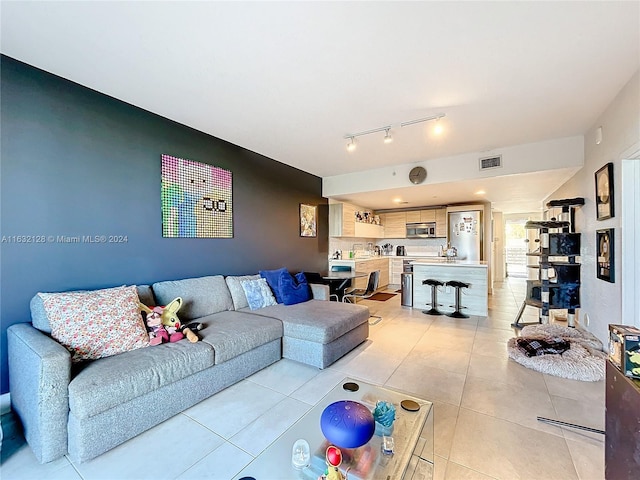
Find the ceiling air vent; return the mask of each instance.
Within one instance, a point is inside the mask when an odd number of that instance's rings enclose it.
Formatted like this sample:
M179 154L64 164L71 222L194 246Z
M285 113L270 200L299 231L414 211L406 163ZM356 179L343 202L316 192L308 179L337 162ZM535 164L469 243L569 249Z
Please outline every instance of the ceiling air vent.
M502 167L502 159L501 154L497 156L487 157L479 159L480 170L482 170Z

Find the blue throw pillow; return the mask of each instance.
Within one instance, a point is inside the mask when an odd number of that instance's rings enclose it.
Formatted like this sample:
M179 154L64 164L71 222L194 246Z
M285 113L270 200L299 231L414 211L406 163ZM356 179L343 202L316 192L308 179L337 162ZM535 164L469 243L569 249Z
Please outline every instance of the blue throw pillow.
M277 303L283 303L280 288L280 277L283 272L288 274L288 270L284 267L276 270L259 271L260 276L266 280L269 286L273 292Z
M284 305L292 305L308 301L311 297L310 290L307 280L303 272L296 274L294 279L288 272L282 272L280 278L280 287Z

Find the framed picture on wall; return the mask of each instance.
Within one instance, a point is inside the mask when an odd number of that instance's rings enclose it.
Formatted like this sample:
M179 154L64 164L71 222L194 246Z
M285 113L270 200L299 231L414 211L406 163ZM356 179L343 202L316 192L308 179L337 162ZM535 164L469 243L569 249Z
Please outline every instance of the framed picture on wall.
M615 260L614 251L614 228L596 230L597 268L597 278L604 280L611 283L615 283L615 271L614 264Z
M613 170L613 163L610 162L598 170L595 174L596 200L596 206L597 220L602 220L614 217L614 201Z
M300 204L299 217L300 215L300 237L317 237L317 206L304 204Z

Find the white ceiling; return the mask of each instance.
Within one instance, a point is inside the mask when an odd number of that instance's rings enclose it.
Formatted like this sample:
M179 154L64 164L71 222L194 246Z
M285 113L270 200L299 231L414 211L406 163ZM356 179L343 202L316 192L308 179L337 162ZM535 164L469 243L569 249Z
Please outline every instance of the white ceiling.
M453 189L451 183L440 183L401 188L397 188L336 196L336 200L344 201L376 210L383 209L416 208L420 206L446 205L464 202L477 202L490 201L494 209L507 213L539 212L542 206L539 201L550 195L568 179L576 173L577 168L561 168L552 172L546 171L506 176L456 181ZM394 203L395 199L402 203Z
M467 153L584 134L640 66L640 2L257 2L1 2L1 45L2 53L94 89L300 169L323 177L420 162ZM391 124L395 142L383 146L381 133L360 137L357 151L348 154L343 136ZM436 138L424 124L401 128L397 124L441 112L445 113L443 134ZM542 201L549 188L542 175L526 182L529 204ZM443 187L454 201L461 201L449 184ZM507 186L496 180L495 189Z

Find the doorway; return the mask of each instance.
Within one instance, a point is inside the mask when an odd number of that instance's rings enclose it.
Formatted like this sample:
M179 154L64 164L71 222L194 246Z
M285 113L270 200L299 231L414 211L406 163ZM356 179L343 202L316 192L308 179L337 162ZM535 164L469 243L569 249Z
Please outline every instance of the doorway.
M504 222L505 228L505 252L506 276L514 278L527 278L528 274L527 269L527 253L529 249L527 245L527 232L525 228L525 223L530 219L529 215L510 214L505 216Z

